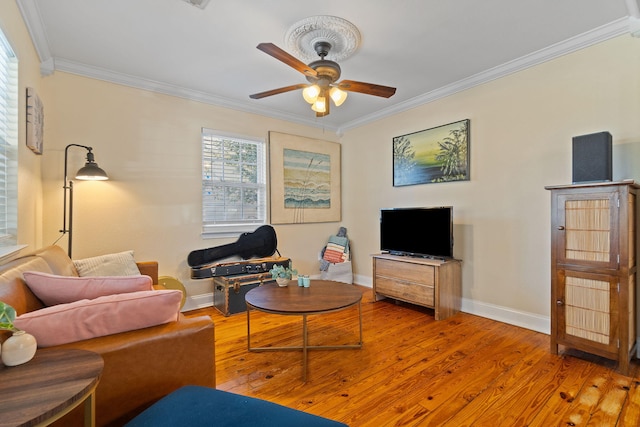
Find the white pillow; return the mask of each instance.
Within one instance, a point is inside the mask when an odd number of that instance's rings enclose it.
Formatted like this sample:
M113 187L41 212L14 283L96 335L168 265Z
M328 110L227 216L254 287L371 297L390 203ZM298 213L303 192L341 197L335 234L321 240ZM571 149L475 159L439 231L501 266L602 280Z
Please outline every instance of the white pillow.
M88 258L73 261L79 276L119 276L140 275L140 272L134 259L133 250Z

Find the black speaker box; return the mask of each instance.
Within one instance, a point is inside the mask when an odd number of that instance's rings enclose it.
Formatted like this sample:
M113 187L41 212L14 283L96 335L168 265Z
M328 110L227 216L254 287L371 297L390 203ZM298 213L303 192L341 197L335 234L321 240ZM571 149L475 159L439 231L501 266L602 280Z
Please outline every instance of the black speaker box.
M597 133L573 137L572 141L573 147L573 172L572 179L573 183L601 182L612 181L612 135L608 132Z

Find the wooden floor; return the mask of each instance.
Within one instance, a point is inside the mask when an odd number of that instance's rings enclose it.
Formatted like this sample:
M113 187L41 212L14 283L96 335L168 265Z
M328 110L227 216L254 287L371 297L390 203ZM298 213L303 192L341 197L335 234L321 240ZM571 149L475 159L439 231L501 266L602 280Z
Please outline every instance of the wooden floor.
M615 363L571 350L558 357L549 353L549 339L547 335L463 313L443 321L435 321L431 310L388 300L373 302L370 288L362 287L364 344L362 349L320 350L310 351L308 381L303 383L301 351L253 353L247 351L247 329L245 312L225 317L212 308L188 312L187 316L209 314L216 322L216 358L217 388L249 396L257 397L343 422L351 426L617 426L640 426L640 363L636 360L632 361L631 377L615 372ZM358 340L357 307L352 307L344 311L309 317L309 345L352 344ZM300 316L282 316L252 311L252 346L301 345L302 322Z

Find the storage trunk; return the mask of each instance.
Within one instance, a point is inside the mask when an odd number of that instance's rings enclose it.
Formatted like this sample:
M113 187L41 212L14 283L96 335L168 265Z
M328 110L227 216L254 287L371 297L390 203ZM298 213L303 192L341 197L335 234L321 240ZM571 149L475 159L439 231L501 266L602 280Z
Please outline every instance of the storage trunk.
M245 294L250 290L264 283L269 283L276 282L267 271L266 273L248 274L244 274L229 276L220 276L214 278L214 296L213 294L214 307L220 311L225 316L246 311Z

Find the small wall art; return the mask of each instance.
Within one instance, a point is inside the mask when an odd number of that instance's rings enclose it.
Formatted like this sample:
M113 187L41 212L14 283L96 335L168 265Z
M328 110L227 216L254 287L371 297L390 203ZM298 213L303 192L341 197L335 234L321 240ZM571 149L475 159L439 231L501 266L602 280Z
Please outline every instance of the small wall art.
M271 223L276 224L327 222L337 222L341 220L341 147L338 143L269 131L270 177L270 193Z
M44 119L43 104L33 88L27 87L26 90L26 145L36 154L42 154L43 150L43 135Z
M470 120L466 119L460 121L393 138L393 186L401 186L432 183L458 181L465 181L470 179L469 163L469 130Z

